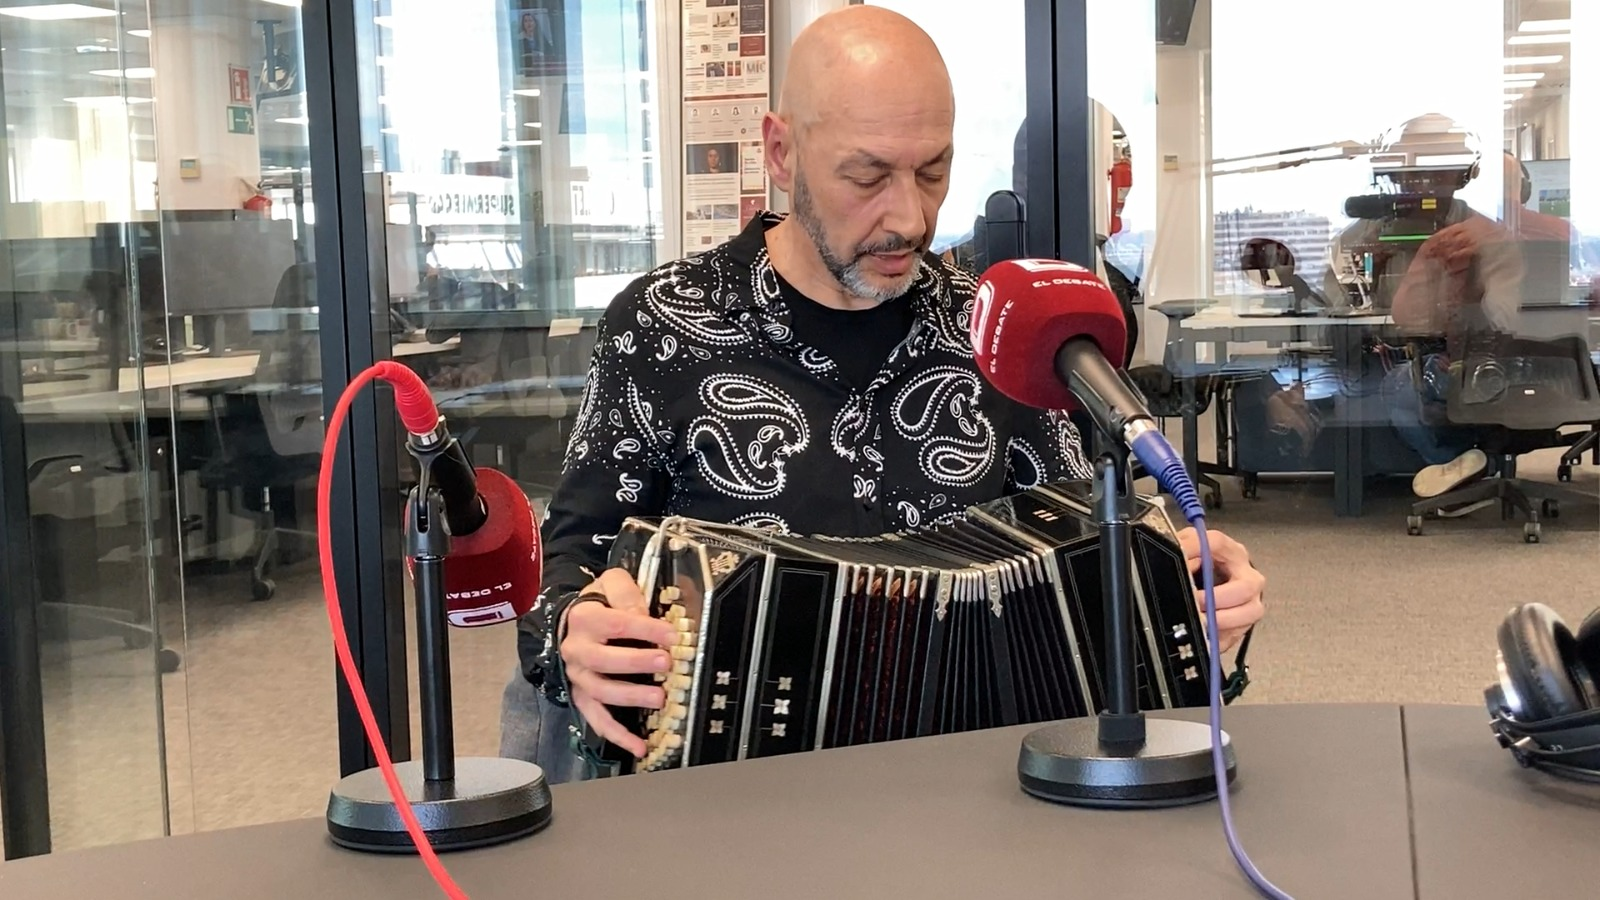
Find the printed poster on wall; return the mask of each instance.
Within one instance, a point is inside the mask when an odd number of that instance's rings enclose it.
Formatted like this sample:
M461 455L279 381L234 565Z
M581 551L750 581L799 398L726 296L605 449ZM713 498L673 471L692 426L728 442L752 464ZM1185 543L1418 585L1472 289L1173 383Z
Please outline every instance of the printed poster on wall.
M683 30L684 252L702 252L734 237L767 202L768 185L762 157L761 122L770 101L768 38L768 0L682 0Z

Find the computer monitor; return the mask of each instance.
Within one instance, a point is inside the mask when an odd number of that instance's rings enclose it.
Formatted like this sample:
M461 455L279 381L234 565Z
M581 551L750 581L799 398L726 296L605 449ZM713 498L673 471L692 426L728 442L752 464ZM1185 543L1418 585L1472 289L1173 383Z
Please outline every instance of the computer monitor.
M279 280L297 260L291 221L270 220L242 211L236 219L170 219L163 224L163 273L168 312L172 315L209 316L211 355L223 355L233 351L227 344L222 326L223 314L272 309Z

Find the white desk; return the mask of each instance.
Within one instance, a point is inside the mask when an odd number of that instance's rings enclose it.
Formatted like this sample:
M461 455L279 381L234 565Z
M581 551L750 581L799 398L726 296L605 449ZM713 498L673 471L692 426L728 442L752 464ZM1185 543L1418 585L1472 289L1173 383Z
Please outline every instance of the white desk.
M191 407L204 411L206 399L185 393L182 389L249 379L255 374L259 357L256 352L227 357L196 357L168 364L121 368L117 392L98 390L84 391L85 382L41 382L24 386L24 401L18 408L23 415L70 415L93 414L124 415L149 407L172 407L167 392L178 389L185 397L177 403L179 413ZM400 343L393 348L393 358L400 359L450 351L459 345L459 339L453 338L443 343Z

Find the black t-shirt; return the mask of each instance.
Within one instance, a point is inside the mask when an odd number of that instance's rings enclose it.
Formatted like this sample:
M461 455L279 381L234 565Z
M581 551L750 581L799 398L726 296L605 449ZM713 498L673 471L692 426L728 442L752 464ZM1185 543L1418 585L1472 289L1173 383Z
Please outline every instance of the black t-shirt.
M791 329L796 339L824 354L835 362L846 381L857 390L866 390L895 348L909 333L915 318L913 303L904 296L861 310L844 310L826 306L805 296L780 276L778 282L784 297L789 300Z

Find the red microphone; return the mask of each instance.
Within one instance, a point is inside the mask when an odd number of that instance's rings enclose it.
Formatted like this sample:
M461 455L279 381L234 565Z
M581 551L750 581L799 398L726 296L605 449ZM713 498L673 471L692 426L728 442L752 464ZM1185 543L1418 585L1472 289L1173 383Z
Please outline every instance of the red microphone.
M1036 408L1076 410L1083 406L1065 376L1052 378L1058 354L1070 343L1092 346L1104 360L1121 360L1126 351L1126 325L1118 300L1110 288L1090 271L1073 263L1044 259L1017 259L999 262L988 268L979 281L970 326L971 343L981 372L994 387L1013 400Z
M445 526L451 538L448 564L445 568L445 588L449 623L462 627L486 626L517 619L533 607L541 582L540 541L533 508L524 491L507 475L491 468L473 468L458 440L450 434L424 382L406 366L395 364L380 376L395 387L397 411L409 436L410 449L426 467L433 484L439 488L445 511Z

